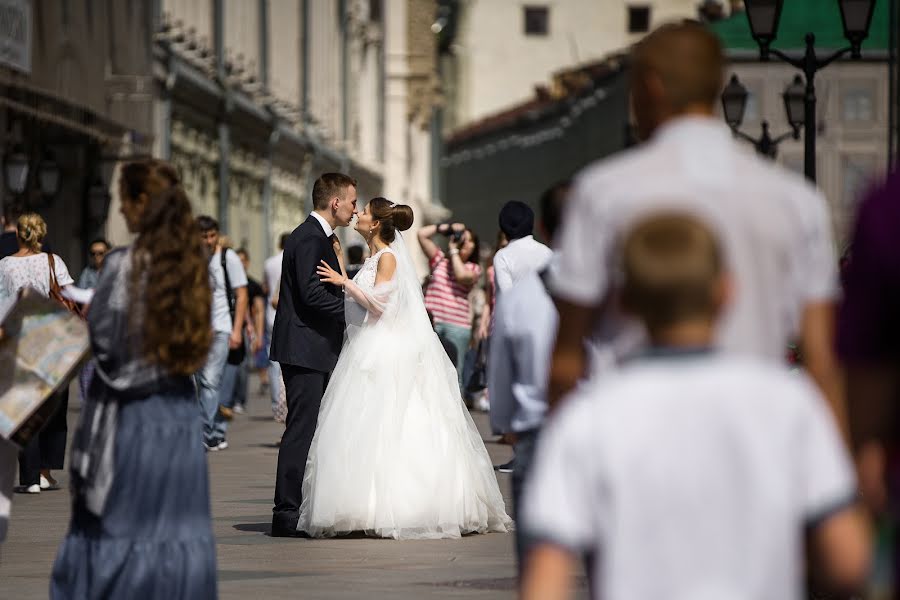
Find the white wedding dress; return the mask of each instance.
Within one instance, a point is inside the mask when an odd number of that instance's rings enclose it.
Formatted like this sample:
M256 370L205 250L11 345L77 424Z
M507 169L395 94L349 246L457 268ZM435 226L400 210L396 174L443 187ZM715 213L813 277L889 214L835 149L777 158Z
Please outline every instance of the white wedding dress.
M506 532L511 526L488 453L459 393L456 371L430 325L416 273L400 233L393 244L370 257L347 288L347 338L321 404L318 421L305 469L298 529L318 538L363 531L369 535L399 539L457 538L466 533ZM378 261L386 252L394 253L398 263L393 280L375 286Z

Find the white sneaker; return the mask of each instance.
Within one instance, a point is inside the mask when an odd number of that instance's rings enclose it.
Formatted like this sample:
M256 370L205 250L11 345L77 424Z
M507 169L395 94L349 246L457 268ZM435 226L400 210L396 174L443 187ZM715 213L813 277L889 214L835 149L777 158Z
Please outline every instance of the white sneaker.
M41 491L41 485L39 484L32 484L26 488L25 492L29 494L39 494Z
M55 486L56 482L51 483L51 481L47 479L44 475L40 475L40 489L45 490L49 489Z
M480 395L475 399L474 406L476 410L484 412L489 412L490 408L490 404L488 398L484 395Z
M223 439L215 448L215 450L219 451L224 450L228 448L228 443L227 441Z
M244 406L238 404L234 406L233 411L235 414L239 414L242 415L246 413Z

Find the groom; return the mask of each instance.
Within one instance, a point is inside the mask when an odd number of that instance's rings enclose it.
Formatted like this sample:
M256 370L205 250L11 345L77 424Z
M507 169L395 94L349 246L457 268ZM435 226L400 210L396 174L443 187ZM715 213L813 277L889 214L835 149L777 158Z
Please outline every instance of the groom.
M273 330L270 358L280 364L286 389L288 410L285 429L279 449L271 535L275 537L300 537L296 529L302 499L301 490L306 461L316 426L320 404L342 345L344 330L344 296L341 287L321 283L316 269L322 259L336 270L340 271L336 253L341 249L334 232L335 228L347 226L356 212L357 182L349 176L338 173L325 173L315 181L312 194L314 212L291 233L284 246L281 286Z

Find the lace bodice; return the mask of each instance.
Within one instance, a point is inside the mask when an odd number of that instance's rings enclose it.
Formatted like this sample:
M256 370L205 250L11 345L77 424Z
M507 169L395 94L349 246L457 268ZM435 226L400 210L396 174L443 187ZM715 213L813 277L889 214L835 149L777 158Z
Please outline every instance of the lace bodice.
M379 259L382 254L386 252L394 253L390 247L385 247L366 259L363 265L352 281L361 289L366 292L370 292L374 289Z

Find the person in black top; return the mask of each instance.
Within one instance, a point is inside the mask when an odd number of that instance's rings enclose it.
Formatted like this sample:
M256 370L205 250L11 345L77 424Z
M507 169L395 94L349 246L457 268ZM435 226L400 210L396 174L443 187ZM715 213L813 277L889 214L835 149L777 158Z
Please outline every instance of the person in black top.
M360 245L352 245L347 249L348 264L346 265L347 277L352 280L360 270L364 261L363 256L364 247Z
M241 248L236 251L247 274L248 304L249 308L247 322L245 329L245 338L249 338L248 346L250 350L243 364L239 366L239 371L233 393L233 412L240 414L245 413L248 394L248 385L247 376L250 368L257 368L258 361L257 354L261 351L264 332L265 301L266 295L261 284L249 275L249 253L245 248Z

